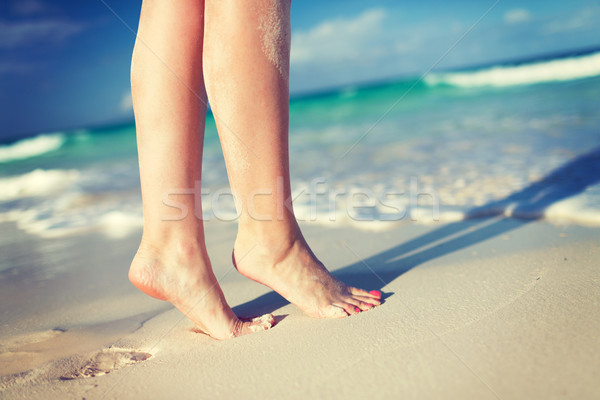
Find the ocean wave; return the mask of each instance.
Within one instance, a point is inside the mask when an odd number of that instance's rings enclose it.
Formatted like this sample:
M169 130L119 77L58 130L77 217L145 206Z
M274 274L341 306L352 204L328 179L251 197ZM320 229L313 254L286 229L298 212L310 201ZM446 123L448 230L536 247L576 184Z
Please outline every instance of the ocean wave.
M303 196L298 194L308 190L308 188L294 192L294 208L297 219L302 223L327 227L341 227L348 226L367 231L385 231L406 223L425 225L443 224L482 218L507 218L526 221L543 220L558 224L576 224L600 227L600 211L595 204L595 193L600 191L600 185L595 185L580 195L572 196L548 205L544 204L532 205L516 201L491 201L485 205L473 208L466 205L420 202L414 204L408 199L387 200L381 204L380 199L387 199L378 188L365 187L361 190L342 190L337 187L333 193ZM91 232L98 232L112 239L120 239L140 232L143 225L141 202L137 195L125 192L91 194L74 190L58 191L54 196L40 197L12 205L10 209L0 213L0 222L15 222L18 229L43 238L52 238L69 236ZM215 196L203 199L202 216L205 221L234 222L238 215L233 201L228 201L229 196ZM373 192L374 198L363 200L351 194ZM63 183L76 176L60 174ZM227 193L227 188L221 188L207 193ZM44 176L38 173L36 179L40 179ZM32 183L36 180L28 177ZM348 192L348 196L339 195Z
M460 87L482 87L486 86L501 87L532 84L557 81L565 81L600 76L600 52L582 56L544 61L512 66L495 66L472 71L437 73L430 74L425 79L425 83L432 86L445 84Z
M60 148L66 140L65 135L58 133L52 134L43 134L30 138L23 139L11 144L0 146L0 163L2 163L34 157Z
M0 201L4 201L15 200L21 198L39 196L45 196L62 191L78 179L80 174L77 170L49 170L38 169L21 175L0 178Z
M102 215L99 220L99 225L106 236L116 239L121 239L141 229L143 225L143 220L140 212L131 212L127 213L119 210L113 210Z

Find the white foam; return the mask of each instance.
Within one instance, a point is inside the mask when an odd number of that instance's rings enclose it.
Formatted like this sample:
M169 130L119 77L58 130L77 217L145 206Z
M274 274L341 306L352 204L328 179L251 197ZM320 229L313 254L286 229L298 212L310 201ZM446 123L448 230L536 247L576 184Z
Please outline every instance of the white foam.
M90 232L99 232L112 239L121 239L139 231L143 225L142 211L133 209L128 211L116 210L117 204L98 204L80 208L70 208L64 209L64 206L52 201L47 201L37 206L26 209L14 209L0 214L0 222L14 222L21 231L44 238L54 238L70 236Z
M500 87L558 81L566 81L592 77L600 75L600 52L589 55L513 66L497 66L474 71L464 72L438 73L431 74L425 78L425 82L430 85L447 84L462 87L481 87L485 86Z
M587 202L584 195L567 199L556 203L544 210L544 217L549 221L562 224L575 223L587 226L600 226L600 211L596 208L591 207Z
M37 169L28 173L22 175L10 177L0 178L0 201L12 200L26 197L39 196L44 196L61 191L79 179L79 172L75 170L49 170Z
M0 146L0 163L8 162L38 156L45 153L59 149L65 141L65 135L58 133L53 134L44 134L31 138L23 139L9 145Z
M99 223L104 234L110 238L117 239L123 238L139 230L143 225L143 220L141 215L114 210L105 214L100 219Z

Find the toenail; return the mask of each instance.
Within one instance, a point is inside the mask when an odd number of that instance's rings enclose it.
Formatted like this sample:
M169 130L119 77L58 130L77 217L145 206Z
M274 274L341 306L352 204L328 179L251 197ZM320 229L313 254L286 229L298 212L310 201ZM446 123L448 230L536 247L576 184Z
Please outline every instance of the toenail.
M376 290L373 290L369 292L370 294L379 298L381 298L381 292Z
M354 308L355 312L360 312L361 310L357 307Z

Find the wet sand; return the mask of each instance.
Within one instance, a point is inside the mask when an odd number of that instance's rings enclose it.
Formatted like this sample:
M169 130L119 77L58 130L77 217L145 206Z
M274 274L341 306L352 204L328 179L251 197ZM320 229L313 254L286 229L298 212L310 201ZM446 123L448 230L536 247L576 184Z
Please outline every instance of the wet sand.
M272 330L221 342L194 331L192 324L168 304L142 295L127 280L127 268L138 244L139 232L119 241L97 234L42 240L20 233L11 224L2 224L0 287L0 398L75 398L98 399L239 397L242 392L245 398L368 397L472 399L597 398L600 394L595 379L600 367L600 256L600 229L504 219L481 219L442 225L422 226L406 224L387 231L367 232L351 228L303 227L310 245L335 274L348 283L384 292L385 303L377 309L342 320L309 319L271 290L241 277L229 263L230 251L235 235L235 225L213 222L207 228L208 250L229 302L241 317L273 312L278 323Z

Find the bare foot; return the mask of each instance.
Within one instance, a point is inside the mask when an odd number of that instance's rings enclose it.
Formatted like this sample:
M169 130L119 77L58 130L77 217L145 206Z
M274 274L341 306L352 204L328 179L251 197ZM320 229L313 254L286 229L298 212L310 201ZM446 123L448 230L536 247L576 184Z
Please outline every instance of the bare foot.
M311 317L322 318L339 318L344 317L368 310L380 304L381 294L377 291L369 292L346 285L333 277L312 252L303 237L299 237L288 245L278 246L255 245L253 241L240 239L239 234L234 248L233 261L235 266L242 275L270 287ZM235 254L245 254L236 260Z
M170 302L176 307L204 332L216 339L223 340L254 332L269 329L274 323L273 316L268 314L250 321L241 321L233 312L226 302L221 289L214 275L207 254L195 244L188 245L164 246L160 248L142 243L131 265L129 272L129 279L141 291L153 297Z

